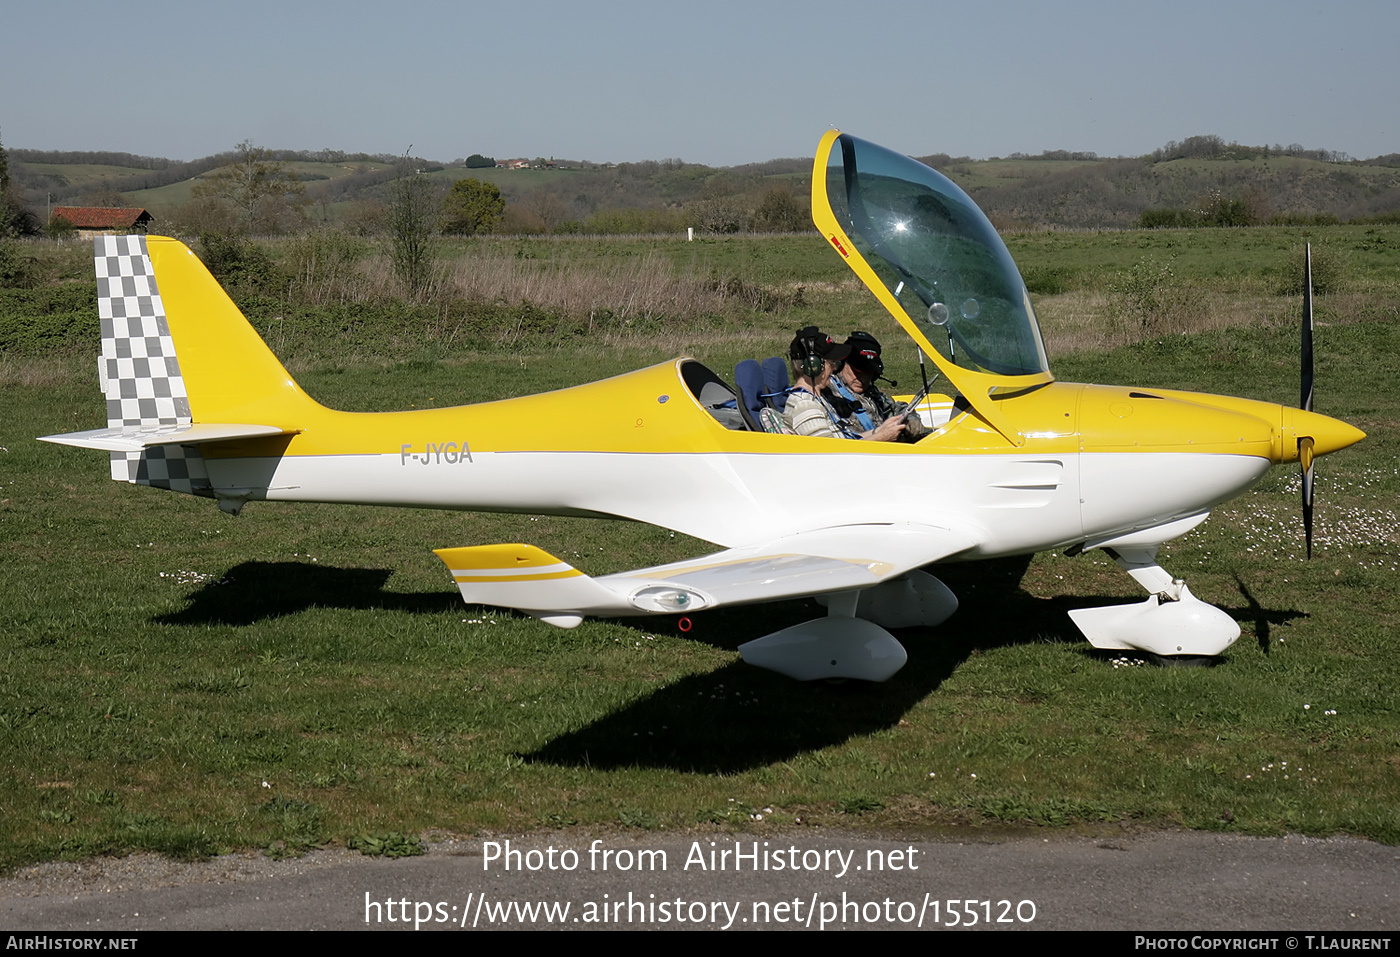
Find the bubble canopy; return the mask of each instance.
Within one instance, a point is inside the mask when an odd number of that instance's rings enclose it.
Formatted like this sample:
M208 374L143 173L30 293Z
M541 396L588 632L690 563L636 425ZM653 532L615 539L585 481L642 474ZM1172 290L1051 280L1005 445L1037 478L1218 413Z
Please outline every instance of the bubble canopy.
M959 368L995 376L1048 376L1048 364L1034 312L1018 269L991 223L965 192L945 176L918 161L847 134L839 134L830 148L824 186L832 215L893 300L880 296L888 308L896 304L908 321L895 314L907 328L916 329L935 351Z

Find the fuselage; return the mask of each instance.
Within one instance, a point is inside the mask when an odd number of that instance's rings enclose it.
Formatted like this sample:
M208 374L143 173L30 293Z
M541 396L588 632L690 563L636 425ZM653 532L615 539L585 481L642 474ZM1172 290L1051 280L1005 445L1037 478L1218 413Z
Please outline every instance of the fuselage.
M916 445L764 434L728 429L701 406L691 388L707 371L692 360L677 360L605 381L541 395L448 409L363 415L318 408L296 435L209 445L205 454L211 486L219 497L373 504L472 510L591 515L648 522L732 548L819 526L909 521L958 528L980 543L965 559L1062 547L1201 515L1254 483L1272 464L1296 458L1297 413L1274 404L1185 393L1054 383L997 401L1023 439L1016 447L973 414L960 414ZM1308 425L1326 424L1332 447L1351 442L1344 423L1311 415Z

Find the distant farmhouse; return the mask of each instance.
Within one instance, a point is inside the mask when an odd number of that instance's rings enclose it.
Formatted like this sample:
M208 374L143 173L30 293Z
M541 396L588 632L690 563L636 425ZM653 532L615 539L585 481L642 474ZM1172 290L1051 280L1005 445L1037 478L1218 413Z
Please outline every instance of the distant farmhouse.
M556 165L552 159L547 161L543 160L537 164L526 158L518 158L498 161L494 167L498 169L555 169Z
M138 208L80 207L54 206L52 212L52 217L64 219L75 227L80 238L87 239L100 235L115 235L136 232L145 233L153 217L146 209Z

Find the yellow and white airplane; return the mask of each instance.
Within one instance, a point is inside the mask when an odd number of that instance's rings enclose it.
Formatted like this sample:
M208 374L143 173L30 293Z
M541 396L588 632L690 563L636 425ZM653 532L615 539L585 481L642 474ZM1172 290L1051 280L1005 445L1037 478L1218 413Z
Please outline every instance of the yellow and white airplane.
M746 660L802 680L835 676L884 681L905 663L905 650L886 628L939 624L955 611L957 600L924 566L1057 549L1103 549L1150 593L1144 603L1077 610L1071 615L1093 646L1175 656L1218 656L1240 635L1238 625L1156 564L1157 547L1205 521L1212 507L1243 492L1275 464L1303 460L1310 481L1311 457L1350 446L1364 433L1335 419L1270 403L1165 390L1059 383L1051 376L1032 307L1013 260L985 216L952 181L916 161L834 130L822 138L813 167L812 212L818 229L933 363L948 388L919 408L931 432L914 445L773 434L745 429L713 409L735 392L701 362L686 357L611 379L546 394L455 408L371 414L328 410L302 391L192 252L172 238L98 237L95 256L103 340L100 368L109 427L43 439L111 452L112 478L207 497L234 515L249 501L310 501L623 518L650 523L715 543L724 549L694 560L593 578L530 543L439 549L466 602L513 608L565 629L591 616L669 614L801 596L824 596L829 615L749 642L739 649Z

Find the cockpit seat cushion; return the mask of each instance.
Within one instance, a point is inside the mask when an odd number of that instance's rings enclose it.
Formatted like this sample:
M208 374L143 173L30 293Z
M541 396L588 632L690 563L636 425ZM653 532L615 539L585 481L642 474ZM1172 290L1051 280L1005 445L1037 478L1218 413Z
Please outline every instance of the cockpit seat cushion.
M789 365L788 360L775 356L764 360L762 364L765 398L771 406L780 412L784 411L787 392L789 385Z
M758 414L767 405L762 396L766 392L763 370L759 362L753 359L746 359L735 365L735 382L745 407L756 422Z

